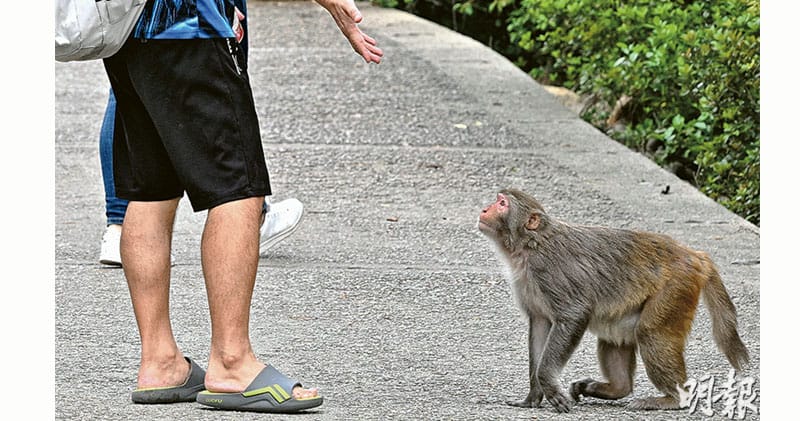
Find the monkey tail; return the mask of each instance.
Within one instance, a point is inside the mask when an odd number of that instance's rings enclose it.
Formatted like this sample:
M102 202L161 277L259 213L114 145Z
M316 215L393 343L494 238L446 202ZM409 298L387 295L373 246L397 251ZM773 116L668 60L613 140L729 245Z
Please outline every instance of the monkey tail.
M749 354L738 333L737 326L737 317L735 308L716 268L707 256L705 259L709 269L709 276L703 290L703 298L711 314L713 336L718 347L723 352L730 363L738 372L749 364Z

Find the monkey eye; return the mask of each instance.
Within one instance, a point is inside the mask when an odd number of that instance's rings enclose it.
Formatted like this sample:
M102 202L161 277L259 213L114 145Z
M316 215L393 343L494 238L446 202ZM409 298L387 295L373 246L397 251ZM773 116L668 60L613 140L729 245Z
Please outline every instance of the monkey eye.
M500 203L501 206L506 206L506 202L505 200L501 200Z

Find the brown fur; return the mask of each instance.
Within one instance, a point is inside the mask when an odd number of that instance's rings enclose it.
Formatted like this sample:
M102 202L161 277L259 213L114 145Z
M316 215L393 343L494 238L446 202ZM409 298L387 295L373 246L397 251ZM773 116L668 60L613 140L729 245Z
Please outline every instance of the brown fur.
M550 217L533 197L518 190L508 189L500 192L496 201L481 212L478 228L496 245L499 256L506 262L517 301L529 320L529 365L530 391L523 401L510 403L517 406L539 406L544 396L559 412L568 412L572 403L584 395L605 399L618 399L631 394L638 349L650 381L665 395L635 400L628 406L637 409L678 409L680 404L678 387L683 387L687 378L683 353L701 293L711 314L714 340L735 369L740 370L748 363L748 353L737 332L736 312L715 266L706 253L695 251L662 234L608 228L570 225ZM572 383L570 389L571 401L561 389L558 379L559 374L587 329L598 337L598 357L605 382L586 379Z

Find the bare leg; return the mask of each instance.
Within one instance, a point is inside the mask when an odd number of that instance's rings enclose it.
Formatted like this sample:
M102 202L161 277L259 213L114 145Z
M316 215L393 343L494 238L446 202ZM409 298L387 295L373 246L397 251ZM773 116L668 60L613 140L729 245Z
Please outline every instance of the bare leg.
M205 383L206 389L213 392L243 392L265 365L258 360L252 349L249 334L250 307L258 263L259 227L264 197L254 197L222 204L209 210L201 245L202 263L208 296L212 328L211 349ZM297 398L317 396L317 389L294 388L293 396Z
M120 246L120 253L124 263L123 268L128 285L141 340L142 351L137 383L139 388L173 386L182 384L189 372L189 367L175 341L169 316L170 252L173 225L179 199L165 201L153 202L130 202L124 220Z

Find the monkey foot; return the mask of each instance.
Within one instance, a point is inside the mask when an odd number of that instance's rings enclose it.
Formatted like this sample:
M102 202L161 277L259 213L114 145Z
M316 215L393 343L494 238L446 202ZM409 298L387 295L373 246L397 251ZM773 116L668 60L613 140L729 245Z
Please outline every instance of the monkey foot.
M651 397L633 400L627 407L628 409L637 410L672 410L681 409L680 402L675 398L668 396L664 396L662 397Z
M573 382L570 386L570 395L574 402L579 402L582 395L586 389L587 385L595 381L592 379L588 378L579 381Z

